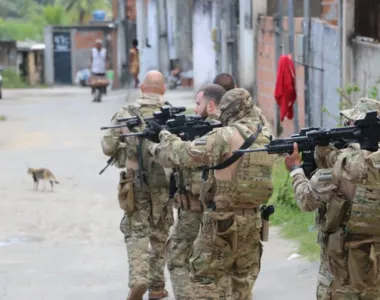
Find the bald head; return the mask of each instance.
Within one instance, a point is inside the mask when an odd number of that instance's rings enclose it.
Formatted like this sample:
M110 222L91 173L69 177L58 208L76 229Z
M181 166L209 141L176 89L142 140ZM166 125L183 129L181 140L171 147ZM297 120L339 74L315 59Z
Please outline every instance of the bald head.
M165 92L165 78L162 73L159 72L159 71L153 70L146 73L144 80L141 86L141 91L144 93L153 93L163 95Z

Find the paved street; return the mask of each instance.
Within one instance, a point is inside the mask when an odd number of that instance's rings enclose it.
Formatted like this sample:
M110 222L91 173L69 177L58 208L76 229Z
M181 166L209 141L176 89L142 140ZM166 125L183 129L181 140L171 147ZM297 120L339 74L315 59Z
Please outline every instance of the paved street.
M97 172L105 166L107 158L101 153L100 142L102 133L98 128L107 124L112 116L125 102L125 91L115 91L106 96L103 103L93 103L88 89L71 87L31 90L7 90L3 92L4 100L0 100L0 115L4 115L9 119L0 123L0 300L118 300L125 299L127 294L128 268L126 251L119 225L122 214L117 202L116 193L118 170L112 166L100 177ZM266 243L261 273L254 291L254 300L314 300L317 263L310 263L301 259L287 260L290 255L296 252L296 245L280 238L276 229L272 229L270 242ZM27 173L27 166L49 168L60 182L52 194L48 185L46 192L34 192L32 178ZM193 108L193 92L188 90L169 92L167 99L175 105L186 105ZM171 291L169 280L166 287ZM172 293L168 299L174 299Z

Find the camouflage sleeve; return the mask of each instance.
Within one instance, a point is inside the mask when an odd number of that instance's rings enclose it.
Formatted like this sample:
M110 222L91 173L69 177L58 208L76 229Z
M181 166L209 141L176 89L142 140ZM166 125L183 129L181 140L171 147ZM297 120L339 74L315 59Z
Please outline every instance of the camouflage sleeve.
M302 169L296 169L289 174L293 179L293 189L295 197L297 204L302 211L313 211L319 208L322 202L328 202L333 194L337 190L338 186L332 183L332 174L331 170L324 170L320 169L312 176L311 181L307 179Z
M234 129L225 127L213 130L212 132L191 142L189 141L184 142L178 137L165 130L161 131L160 136L160 144L151 144L149 149L155 160L164 167L171 168L180 166L189 167L199 167L203 165L209 165L218 164L230 151L230 142Z
M357 151L353 151L342 153L337 155L335 163L333 169L333 176L338 180L342 180L347 181L353 184L356 184L368 186L379 187L380 185L380 151L375 152L371 152L364 150L359 150Z
M127 150L131 147L128 140L124 140L119 136L122 132L122 128L117 128L113 129L107 129L101 141L102 149L104 154L110 157L115 157L116 161L116 166L120 168L124 167L127 155ZM118 118L122 118L130 116L130 115L126 109L122 109L112 117L111 122L111 126L121 124L117 120Z

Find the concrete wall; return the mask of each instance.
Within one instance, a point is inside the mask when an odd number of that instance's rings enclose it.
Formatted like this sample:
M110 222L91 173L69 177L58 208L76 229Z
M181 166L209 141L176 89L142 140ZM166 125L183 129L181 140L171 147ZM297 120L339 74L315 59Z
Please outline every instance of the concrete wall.
M194 0L193 19L193 36L194 80L194 89L197 90L204 84L212 82L216 74L215 61L215 52L213 48L214 44L211 38L212 25L212 3L207 0Z
M251 71L254 70L254 35L252 19L252 0L240 0L239 5L239 17L240 21L239 28L238 65L238 76L240 87L247 89L253 95L254 85L254 72Z
M181 0L183 1L177 1L176 26L175 38L178 57L180 61L180 65L183 72L191 71L193 68L193 52L192 29L192 6L190 1Z
M380 45L378 44L371 43L360 41L355 40L352 45L353 53L354 51L353 68L353 82L357 84L361 90L360 96L364 96L369 88L373 87L380 79Z
M177 24L176 26L177 20L176 16L177 12L176 8L177 6L177 1L173 0L166 0L167 18L167 25L168 33L167 31L168 36L169 56L170 60L173 60L178 58L176 48L176 40Z
M157 0L150 0L147 4L142 0L137 0L136 5L136 10L137 16L136 20L137 24L137 38L139 43L140 57L140 69L139 78L141 83L145 75L149 70L158 69L159 67L158 58L159 60L159 53L158 49L159 45L158 36L158 25L157 4ZM146 44L147 40L149 42L150 48Z
M48 85L53 85L54 83L54 68L53 49L52 28L52 26L46 26L44 30L44 41L45 45L44 64L44 73L45 83Z
M311 13L313 17L320 17L321 15L322 10L322 6L324 3L328 3L336 1L337 0L308 0L310 1L311 9ZM297 17L303 17L304 13L303 14L304 6L304 0L293 0L294 6L294 16ZM277 1L279 0L267 0L267 14L265 15L272 16L276 11L277 13ZM287 15L288 3L288 1L281 0L283 1L283 6L284 10L283 15Z
M0 41L0 67L4 68L4 69L8 68L13 69L13 70L18 72L17 55L17 51L16 42L14 41Z
M312 19L311 36L311 66L323 69L323 72L316 69L310 69L310 73L312 83L311 88L311 121L313 126L334 127L338 125L340 106L340 97L336 90L340 87L340 57L339 32L337 27L321 20Z
M338 25L339 13L339 0L309 0L311 9L311 16L314 17L320 18L334 25ZM294 17L304 17L304 0L293 0L294 6ZM277 12L277 0L267 0L268 7L267 12L267 16L273 16L274 13ZM284 7L283 15L286 16L288 15L288 1L283 1L283 9Z

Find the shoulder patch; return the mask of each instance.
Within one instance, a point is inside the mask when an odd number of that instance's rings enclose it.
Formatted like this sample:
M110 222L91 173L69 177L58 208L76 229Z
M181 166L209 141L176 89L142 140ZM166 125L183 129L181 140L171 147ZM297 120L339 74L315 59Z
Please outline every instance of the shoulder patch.
M320 170L320 172L318 172L318 181L323 182L327 181L331 181L333 177L332 176L332 170L330 169L328 170Z
M206 145L207 141L207 140L206 136L202 136L204 137L201 137L197 139L194 140L194 144L197 146L199 146Z

